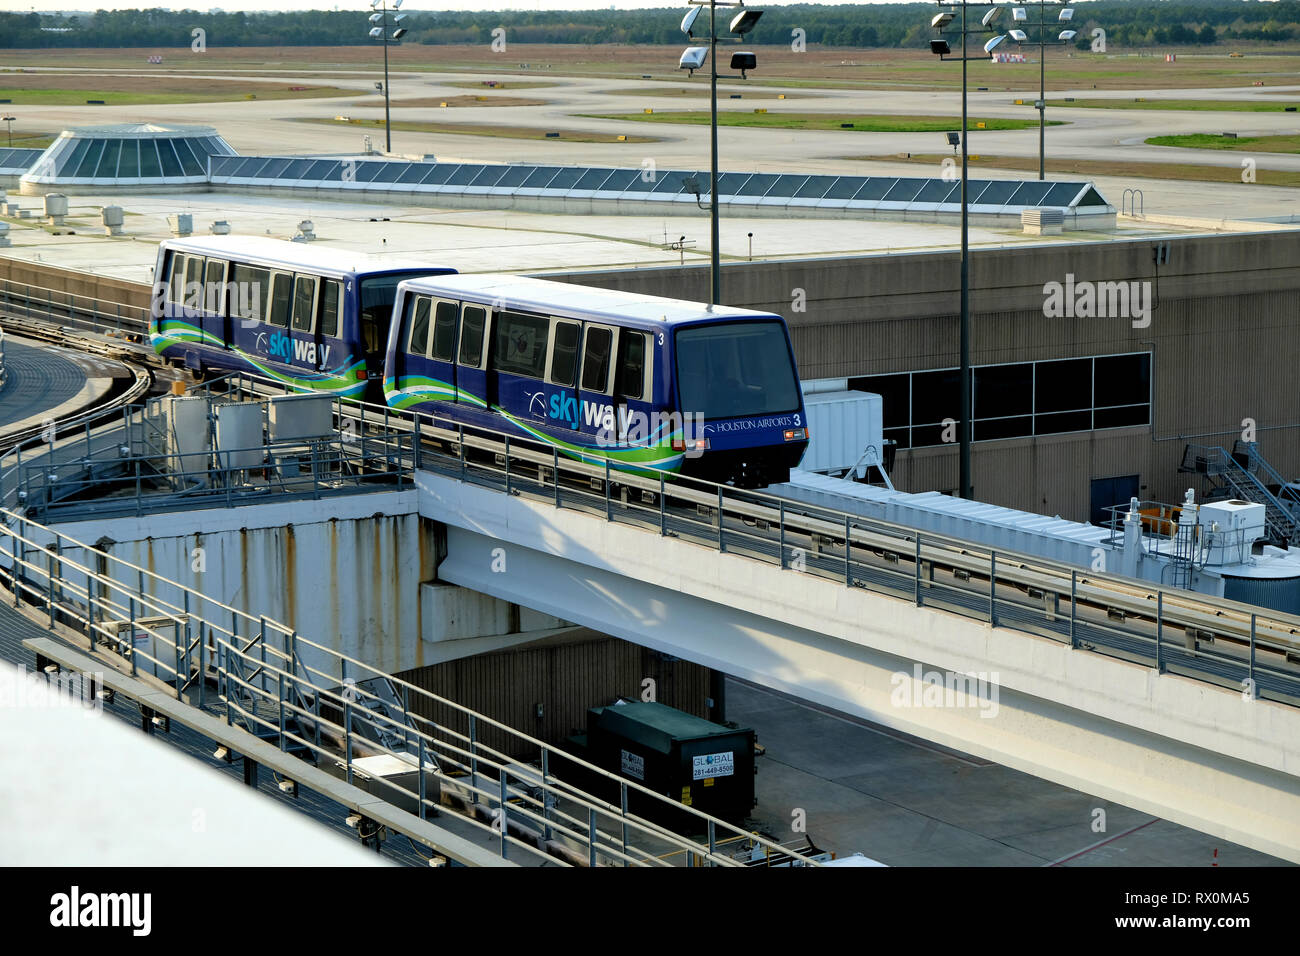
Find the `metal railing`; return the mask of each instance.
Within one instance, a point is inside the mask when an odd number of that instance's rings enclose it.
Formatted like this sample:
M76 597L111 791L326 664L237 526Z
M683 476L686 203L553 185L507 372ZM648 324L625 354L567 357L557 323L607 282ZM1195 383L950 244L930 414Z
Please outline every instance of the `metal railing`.
M630 473L610 464L573 460L552 447L482 428L468 429L424 413L402 413L387 407L335 400L335 413L340 433L388 435L410 432L409 461L397 457L385 467L420 469L651 531L858 587L1069 643L1073 646L1236 689L1246 687L1255 696L1300 706L1300 617L1077 567L790 500L762 491L748 491L647 468ZM278 395L282 388L236 373L218 383L228 397Z
M310 640L265 616L254 616L10 511L0 508L0 564L15 601L42 612L52 630L57 624L81 635L91 653L102 650L123 656L132 675L164 683L177 699L191 698L201 709L213 705L225 720L321 766L334 767L347 783L367 779L373 794L424 819L437 813L440 802L465 809L464 821L497 846L502 857L572 865L661 866L685 865L742 866L746 863L718 849L720 841L740 838L800 865L818 865L816 860L675 801L497 721ZM357 764L364 757L385 755L409 767L408 782L396 782ZM504 736L513 750L524 746L538 755L537 766L526 765L483 740L488 733ZM467 725L464 733L426 716L440 708L452 711ZM701 833L700 843L650 818L663 814ZM392 688L401 714L390 713L389 701L366 684L378 681ZM594 795L565 779L575 773L595 782L607 795ZM630 800L645 808L645 816L628 810Z
M267 441L254 446L197 452L134 451L141 439L132 437L100 459L90 456L61 461L49 457L18 463L3 484L5 504L11 500L37 521L76 520L90 516L104 518L200 508L227 507L253 502L270 494L289 499L313 499L369 491L400 490L411 487L414 435L396 432L381 436L370 434L364 440L335 435L308 440Z
M149 308L96 296L89 296L3 279L0 282L0 311L13 315L59 322L78 329L100 332L110 329L120 334L127 333L137 336L146 336L148 332Z
M430 415L335 399L334 410L340 436L351 432L359 442L374 440L397 450L383 465L400 480L420 469L621 523L788 568L1047 637L1085 649L1229 687L1248 687L1253 695L1300 706L1300 617L1077 567L789 500L764 491L748 491L642 467L634 475L610 464L572 460L552 447L482 428L467 429ZM226 397L279 395L282 388L236 373L218 383ZM225 487L206 496L208 505L220 504Z

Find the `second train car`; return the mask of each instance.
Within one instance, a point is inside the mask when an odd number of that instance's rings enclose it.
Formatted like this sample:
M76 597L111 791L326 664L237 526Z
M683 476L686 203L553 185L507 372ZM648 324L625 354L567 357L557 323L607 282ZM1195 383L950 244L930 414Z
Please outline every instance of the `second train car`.
M349 399L382 402L382 366L398 283L404 278L452 273L454 269L391 260L264 237L216 236L165 240L159 246L149 332L155 351L196 372L244 370L300 391L323 391Z
M497 275L442 275L403 280L399 285L385 363L384 393L389 406L432 414L437 424L479 426L551 446L567 457L635 472L655 468L749 488L786 481L808 445L808 428L788 330L780 315L586 287L543 279Z

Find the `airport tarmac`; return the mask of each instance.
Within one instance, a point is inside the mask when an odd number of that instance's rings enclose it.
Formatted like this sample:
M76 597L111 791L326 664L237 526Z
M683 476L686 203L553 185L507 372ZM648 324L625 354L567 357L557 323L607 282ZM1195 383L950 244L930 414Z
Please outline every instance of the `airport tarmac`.
M826 710L750 683L727 678L727 719L754 730L766 753L757 760L757 800L750 822L782 842L808 837L818 848L844 856L858 852L891 866L1179 866L1184 867L1287 866L1287 862L1130 808L849 716ZM791 829L797 819L807 825L803 834Z
M672 90L702 81L681 76L676 82L547 76L548 87L523 91L529 98L545 100L544 106L420 107L395 109L394 121L482 124L656 137L653 143L589 143L393 130L393 153L414 157L434 156L451 161L527 162L638 167L650 159L661 169L706 167L709 154L707 127L592 118L576 114L635 114L647 109L701 109L707 102L705 95L684 102L635 92L657 84ZM1227 152L1148 146L1143 141L1150 136L1208 132L1273 135L1300 133L1300 114L1277 112L1148 111L1050 107L1047 118L1068 124L1046 129L1047 155L1124 162L1208 165L1237 168L1248 157L1262 170L1300 170L1300 155ZM211 102L202 104L201 121L214 126L242 154L352 153L361 148L363 135L382 147L383 130L301 120L383 119L383 101L374 95L371 72L331 73L330 83L351 88L345 96L318 99ZM854 132L723 127L718 133L722 170L926 176L925 168L890 159L903 154L940 154L946 151L943 134ZM1095 180L1114 205L1126 187L1143 190L1145 212L1216 219L1300 218L1296 191L1253 183L1217 184L1211 193L1203 183L1132 177L1099 177ZM720 86L720 109L911 115L958 115L960 100L955 92L904 90L799 90L800 99L779 102L776 89L731 82ZM121 106L23 106L23 123L30 128L59 129L85 125L150 121L195 123L195 104ZM464 96L467 90L449 84L484 81L481 73L392 73L392 100ZM1023 157L1038 155L1038 128L969 132L970 153ZM1035 119L1033 107L1014 103L1038 98L1036 89L970 92L970 116ZM1255 90L1192 89L1124 92L1123 98L1150 96L1210 99L1287 99L1295 87L1272 87ZM1053 90L1048 98L1102 98L1104 90ZM285 74L283 82L311 84L319 77ZM166 75L230 79L229 72ZM1028 74L1011 76L1020 86ZM999 178L1026 178L1021 172Z

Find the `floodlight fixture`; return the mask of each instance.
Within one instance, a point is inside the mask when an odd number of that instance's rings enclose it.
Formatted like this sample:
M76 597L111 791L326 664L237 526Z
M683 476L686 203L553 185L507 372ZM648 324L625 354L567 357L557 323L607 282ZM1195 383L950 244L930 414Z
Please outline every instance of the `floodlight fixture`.
M986 12L981 21L982 27L989 27L1000 15L1002 10L1002 6L995 6Z
M391 37L392 40L399 40L408 33L407 28L397 28L393 33Z
M998 35L986 42L984 46L984 52L990 54L1006 39L1006 35Z
M951 49L947 40L939 39L930 41L931 52L936 55L943 56L947 55L951 53Z
M393 23L398 23L405 19L408 16L405 14L395 14L392 18Z
M1013 20L1019 22L1025 22L1028 18L1026 9L1022 7L1015 7L1012 11Z
M753 30L764 11L760 10L745 8L731 20L729 27L730 32L737 35L745 35Z
M679 62L679 69L685 69L693 73L694 70L701 69L707 60L709 52L709 47L689 47L683 53Z
M934 16L931 21L932 28L939 30L943 30L951 23L954 18L953 12L944 11Z
M1013 29L1009 31L1009 35L1016 43L1023 43L1027 40L1027 36L1024 31L1017 29Z
M375 27L369 30L369 36L373 38L377 38L382 37L384 32L382 27Z
M699 15L702 8L697 6L690 9L684 16L681 22L681 30L687 37L693 39L694 37L692 30L696 20Z
M1060 11L1058 15L1058 20L1062 22L1072 21L1073 12L1074 12L1072 8L1065 8Z
M753 52L745 51L738 51L733 54L730 64L732 70L737 70L741 73L742 79L746 78L747 71L756 69L756 56Z
M1058 40L1062 42L1071 42L1077 35L1077 31L1073 30L1064 30L1058 35Z
M403 0L393 0L394 9L398 9L402 6Z
M377 23L381 22L384 18L384 14L379 12L371 14L369 18L369 22L373 23Z

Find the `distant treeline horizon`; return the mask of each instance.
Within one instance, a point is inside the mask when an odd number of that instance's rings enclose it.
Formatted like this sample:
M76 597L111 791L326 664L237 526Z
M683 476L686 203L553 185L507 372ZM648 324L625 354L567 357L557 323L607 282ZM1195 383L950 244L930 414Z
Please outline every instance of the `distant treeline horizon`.
M248 13L142 10L99 11L86 17L53 13L0 13L0 48L64 48L191 47L194 29L203 29L207 46L236 47L281 46L355 46L378 42L367 37L369 9ZM1105 30L1107 50L1165 45L1213 45L1236 41L1275 43L1300 39L1300 0L1089 0L1075 7L1074 20L1068 26L1078 32L1077 47L1088 50L1094 27ZM402 44L444 45L491 44L495 28L504 27L507 43L676 45L685 40L679 28L682 6L657 9L561 11L491 11L409 12L401 25L408 30ZM833 47L924 48L933 34L928 24L937 6L932 3L902 3L861 6L802 4L769 7L747 42L756 45L790 45L798 35L806 44ZM1054 21L1049 30L1054 37L1059 27Z

